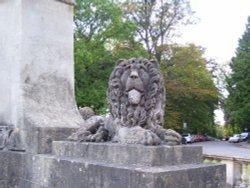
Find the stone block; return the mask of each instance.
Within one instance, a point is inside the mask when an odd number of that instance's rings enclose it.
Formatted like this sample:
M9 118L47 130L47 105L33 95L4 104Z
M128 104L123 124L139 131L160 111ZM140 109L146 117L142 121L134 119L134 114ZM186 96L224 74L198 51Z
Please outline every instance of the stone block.
M30 129L30 132L33 134L25 133L26 137L26 143L28 144L25 146L29 148L28 152L33 153L51 153L52 151L52 141L57 140L66 140L69 135L76 130L76 128L58 127L34 127Z
M0 114L0 124L12 125L20 131L21 140L26 151L34 153L42 153L50 151L51 140L58 140L58 137L63 140L67 128L78 128L84 123L77 109L74 97L74 76L73 43L73 0L41 0L37 1L29 0L5 0L0 2L0 34L5 37L0 41L0 101L1 105ZM45 132L50 134L44 134Z
M31 182L27 180L20 179L20 182L18 186L20 186L15 188L48 188L50 187L46 187L42 185Z
M8 188L7 183L8 182L4 180L0 180L0 182L1 188Z
M26 163L16 165L10 165L8 170L13 171L20 167L19 173L12 174L15 176L8 176L7 182L9 187L28 188L53 188L124 188L164 188L168 187L173 188L225 188L225 165L217 164L199 163L201 164L192 164L153 166L118 164L83 159L78 157L67 157L44 154L36 154L38 155L16 152L0 151L0 160L2 160L3 155L8 155L14 163L22 161Z
M9 164L8 155L7 153L1 153L0 164L0 170L1 168L0 173L0 182L3 182L7 180L8 166L9 165L8 162Z
M168 165L189 164L194 164L202 162L202 148L199 146L163 146L165 145L155 146L131 145L105 142L103 143L69 142L63 141L53 141L52 151L54 155L61 156L80 157L87 160L103 161L108 163L123 164L133 165L156 166Z

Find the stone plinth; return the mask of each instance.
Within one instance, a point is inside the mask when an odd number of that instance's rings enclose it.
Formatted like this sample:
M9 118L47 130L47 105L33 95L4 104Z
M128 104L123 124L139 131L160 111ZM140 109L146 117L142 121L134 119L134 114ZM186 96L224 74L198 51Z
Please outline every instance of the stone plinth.
M202 148L198 146L191 147L175 146L165 146L161 145L156 147L154 146L132 145L111 143L100 143L72 142L58 141L54 141L52 149L53 153L58 156L79 157L86 160L91 160L104 162L109 163L122 164L131 165L156 166L170 165L189 164L197 164L202 162Z
M23 142L23 147L28 151L34 153L44 153L49 152L52 140L62 140L68 136L73 130L82 124L82 120L77 110L74 98L73 41L73 0L41 0L37 1L31 0L3 0L0 4L0 32L1 36L0 45L0 101L1 105L0 114L0 124L7 125L12 125L18 128L20 134ZM46 134L48 139L45 139Z
M98 144L94 143L80 143L76 144L69 142L55 142L53 145L53 153L57 155L41 154L32 154L4 151L0 151L0 163L2 170L0 173L0 182L2 182L3 188L13 187L24 188L110 188L208 188L226 188L226 182L225 165L217 164L201 163L201 147L173 146L175 147L154 146L148 147L132 145L126 145L103 143Z

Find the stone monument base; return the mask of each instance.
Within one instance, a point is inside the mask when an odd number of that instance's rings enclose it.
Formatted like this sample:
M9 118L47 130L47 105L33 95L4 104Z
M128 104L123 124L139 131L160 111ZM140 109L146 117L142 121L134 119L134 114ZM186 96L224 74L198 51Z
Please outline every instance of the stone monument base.
M226 187L226 182L225 165L217 164L202 163L202 151L201 147L187 146L153 146L131 145L126 145L107 143L79 143L60 141L53 142L53 154L31 154L19 152L7 151L0 151L0 165L2 170L0 172L0 182L1 188L102 188L196 188L222 188Z
M70 136L72 132L76 131L79 127L59 127L61 126L53 127L35 127L35 126L30 128L25 131L20 131L25 133L22 135L25 136L26 142L26 146L25 144L24 148L28 153L41 154L51 153L52 151L52 142L55 140L66 140Z

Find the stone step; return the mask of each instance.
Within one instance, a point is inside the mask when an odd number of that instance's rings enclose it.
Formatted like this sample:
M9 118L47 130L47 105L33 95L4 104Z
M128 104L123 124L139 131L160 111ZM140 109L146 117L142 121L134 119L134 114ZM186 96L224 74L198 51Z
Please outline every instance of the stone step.
M226 183L225 165L219 164L210 164L206 163L194 164L187 164L171 166L139 166L116 164L98 161L86 160L79 157L72 157L58 156L46 154L40 154L36 155L18 152L0 151L0 161L6 161L7 158L11 159L8 164L2 164L1 168L3 168L4 182L0 185L5 185L7 186L2 188L56 188L168 188L225 188ZM8 168L9 173L6 172L5 168ZM0 172L0 181L2 176Z
M101 143L73 142L66 141L54 141L52 144L52 153L57 156L80 157L86 160L102 161L107 163L122 164L132 165L155 166L169 165L192 164L198 164L202 162L202 147L198 146L166 146L162 145L158 146L129 145L114 143L107 143L109 142Z

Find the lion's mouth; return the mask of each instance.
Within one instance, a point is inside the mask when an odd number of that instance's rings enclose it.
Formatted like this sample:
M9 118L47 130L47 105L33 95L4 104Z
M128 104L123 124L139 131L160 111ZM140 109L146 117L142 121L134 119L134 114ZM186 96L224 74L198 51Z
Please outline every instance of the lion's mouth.
M137 91L139 90L133 89L129 91L128 94L128 99L130 103L130 104L134 104L135 105L139 104L141 99L141 94L142 96L141 92Z

